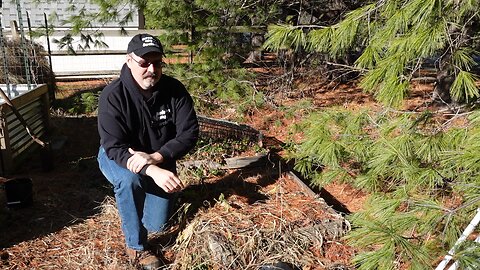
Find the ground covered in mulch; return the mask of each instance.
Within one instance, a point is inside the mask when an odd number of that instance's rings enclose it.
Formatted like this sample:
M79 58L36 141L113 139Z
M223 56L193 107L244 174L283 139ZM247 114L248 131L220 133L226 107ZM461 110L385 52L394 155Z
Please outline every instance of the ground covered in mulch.
M259 269L282 265L297 269L346 269L354 250L347 246L341 238L349 229L349 224L341 215L331 209L324 200L307 192L293 177L285 174L287 169L277 157L267 156L263 163L252 168L221 171L191 180L178 201L179 210L171 222L171 226L166 232L151 237L160 256L166 265L161 269ZM22 209L2 209L1 269L136 269L123 254L123 239L118 215L109 185L98 170L95 159L95 152L98 145L94 118L51 119L66 130L62 131L67 138L61 150L56 153L54 171L43 172L38 160L39 156L32 156L32 160L26 163L22 177L30 177L34 184L34 204Z
M343 245L341 238L349 229L349 224L342 216L334 211L320 198L305 193L291 177L283 174L277 176L275 166L265 166L260 170L256 169L236 171L222 178L214 179L203 185L228 186L218 197L206 207L201 207L194 217L181 232L173 249L177 255L171 269L190 269L194 266L204 265L208 269L256 269L281 263L289 264L294 269L329 269L335 265L347 265L353 250ZM338 250L333 250L337 245L341 246L343 254L339 256Z
M301 190L290 175L276 175L274 167L270 165L261 169L237 170L229 172L225 176L210 179L206 182L189 186L182 194L180 212L172 222L172 227L165 233L156 235L152 239L166 265L163 269L235 269L257 269L282 263L290 265L294 269L339 269L348 265L348 261L354 250L344 244L341 238L349 229L349 225L343 217L328 207L322 199L313 197ZM134 269L123 254L123 240L117 211L112 197L107 195L104 200L95 208L98 212L44 235L20 242L4 250L2 256L2 269ZM36 205L44 202L37 201Z
M213 171L203 167L187 167L182 175L189 186L182 192L178 202L178 211L166 232L151 237L159 255L165 263L164 269L271 269L275 266L282 266L294 269L350 269L349 262L355 251L341 239L349 231L349 225L342 215L335 211L319 196L308 190L296 180L287 174L289 168L274 155L256 146L224 150L224 145L233 146L233 142L226 142L220 148L226 153L220 158L198 154L186 158L221 161L226 158L236 156L253 156L260 150L266 157L264 162L248 169L217 169ZM33 180L34 201L31 206L19 209L6 209L4 193L0 193L0 245L1 269L136 269L124 255L123 238L111 188L98 169L95 157L98 149L99 140L96 128L96 118L87 116L68 117L58 112L52 116L54 155L54 170L44 171L41 165L42 156L36 153L27 160L18 173L9 177L27 177ZM248 124L270 136L283 140L288 132L285 126L269 124L278 120L296 122L294 118L286 118L272 111L258 111L259 117L246 119ZM199 149L215 148L218 144L208 141ZM97 88L105 81L87 82Z
M286 269L351 269L350 260L355 252L342 238L350 229L342 213L359 212L368 195L346 184L332 183L314 192L288 173L290 166L282 162L274 152L256 145L238 146L233 141L219 142L203 140L195 154L188 156L180 175L188 186L182 193L178 202L178 211L166 232L151 237L158 253L165 263L164 269L272 269L276 266ZM86 115L75 117L68 116L68 112L55 111L51 117L54 152L54 170L44 171L41 165L43 156L34 152L17 173L8 177L27 177L33 180L33 204L25 208L13 209L5 207L5 194L0 191L0 269L135 269L124 254L123 238L110 184L99 171L96 160L99 143L95 117ZM303 120L312 106L321 107L341 106L354 110L366 107L375 108L375 102L353 83L329 83L319 80L298 87L303 90L292 93L276 92L274 85L269 95L275 101L273 107L254 108L244 119L246 124L260 131L275 142L298 141L302 139L302 132L293 134L290 128ZM63 101L74 102L84 90L101 89L109 79L78 82L61 82L57 84L61 91L59 97ZM225 169L225 158L254 156L258 154L265 155L264 162L247 169ZM412 109L420 107L432 88L430 84L418 88L407 105ZM212 149L219 149L222 153L219 157L209 154ZM211 161L223 168L207 168ZM299 105L304 97L312 102ZM224 114L212 117L229 120Z

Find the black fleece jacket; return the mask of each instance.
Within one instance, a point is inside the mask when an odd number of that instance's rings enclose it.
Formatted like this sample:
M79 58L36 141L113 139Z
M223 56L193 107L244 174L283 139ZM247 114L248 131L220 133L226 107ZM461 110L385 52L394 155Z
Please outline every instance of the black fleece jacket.
M99 98L98 117L98 128L101 146L105 149L107 156L121 166L126 167L127 160L133 155L129 153L128 148L148 153L158 152L163 156L164 160L159 166L165 169L175 172L176 160L182 157L194 147L198 138L199 128L197 119L193 104L193 100L181 82L169 76L163 74L158 82L154 87L152 97L147 100L142 95L126 63L122 68L120 77L104 88ZM146 165L140 173L145 175Z

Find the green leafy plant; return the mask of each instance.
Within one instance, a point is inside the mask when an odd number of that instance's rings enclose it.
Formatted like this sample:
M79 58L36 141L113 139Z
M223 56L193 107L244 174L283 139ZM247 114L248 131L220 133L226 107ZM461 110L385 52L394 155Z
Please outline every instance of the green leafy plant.
M98 106L98 100L100 93L99 94L100 89L96 89L92 90L89 90L81 92L69 97L57 98L52 105L53 109L57 111L61 111L61 112L75 115L86 114L95 114Z
M253 74L243 69L239 69L225 70L213 62L201 64L193 64L188 66L178 65L170 67L169 72L182 81L189 90L196 102L197 110L201 113L208 115L214 114L217 109L228 107L233 108L236 117L240 117L244 112L263 105L264 100L262 94L253 86Z
M85 114L86 113L92 113L96 111L98 107L98 103L99 95L98 93L88 92L81 94L81 98L80 98L82 106L83 106Z

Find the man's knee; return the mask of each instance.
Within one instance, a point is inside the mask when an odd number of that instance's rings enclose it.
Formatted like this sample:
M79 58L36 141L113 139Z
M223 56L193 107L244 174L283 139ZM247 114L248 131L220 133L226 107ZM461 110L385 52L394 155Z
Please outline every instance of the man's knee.
M118 183L116 187L116 189L129 189L134 190L140 187L141 187L141 178L139 175L132 173L131 174L127 173L120 176L120 179L118 179Z

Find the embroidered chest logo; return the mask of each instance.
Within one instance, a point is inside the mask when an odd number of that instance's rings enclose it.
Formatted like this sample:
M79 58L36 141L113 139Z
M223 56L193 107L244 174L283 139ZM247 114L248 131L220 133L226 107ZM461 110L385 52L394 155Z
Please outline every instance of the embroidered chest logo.
M169 108L165 108L167 109L162 109L154 114L151 122L152 126L162 126L166 124L170 121L171 121L171 109Z

